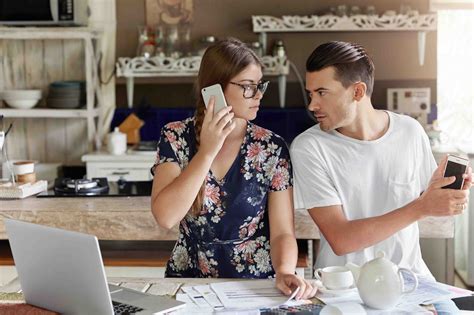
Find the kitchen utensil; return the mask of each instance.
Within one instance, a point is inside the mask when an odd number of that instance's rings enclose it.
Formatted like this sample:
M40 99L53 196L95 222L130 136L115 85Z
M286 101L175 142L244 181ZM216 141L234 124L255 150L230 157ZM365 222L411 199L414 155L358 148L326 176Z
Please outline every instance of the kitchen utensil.
M32 108L38 104L39 99L15 99L3 98L4 102L10 107L20 109L28 109Z
M36 181L36 173L34 172L30 173L24 174L17 174L17 182L20 183L35 183Z
M77 97L63 97L59 98L49 98L47 99L47 103L48 107L53 108L57 108L72 109L77 108L81 106L80 99Z
M13 99L11 98L24 99L41 99L42 95L42 91L39 89L34 89L30 90L24 89L25 90L19 89L17 90L4 90L4 91L0 93L0 97L4 99L4 98L8 98Z
M314 273L316 279L321 281L325 288L332 290L336 290L347 289L354 285L354 279L351 271L349 268L342 266L329 266L331 267L319 268Z
M34 107L42 97L42 90L6 90L0 93L0 98L3 99L6 104L11 107L21 109L28 109Z
M126 152L127 146L127 139L126 134L119 131L119 127L115 127L114 132L109 133L107 147L109 152L114 155L118 155L123 154Z
M410 270L404 268L400 268L385 257L384 251L379 251L374 259L365 263L362 267L352 263L345 264L352 271L360 297L367 306L377 309L389 309L395 306L399 300L403 295L415 291L418 285L418 280L415 274ZM414 287L408 290L404 291L404 280L401 272L408 272L414 279Z
M13 167L15 174L20 175L32 173L34 172L34 161L17 161L13 163Z

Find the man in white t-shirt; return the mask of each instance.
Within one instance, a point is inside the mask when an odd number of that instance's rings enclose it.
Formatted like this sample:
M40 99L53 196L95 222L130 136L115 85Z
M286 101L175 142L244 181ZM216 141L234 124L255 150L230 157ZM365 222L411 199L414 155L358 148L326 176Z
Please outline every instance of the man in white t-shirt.
M364 48L359 45L345 42L331 42L318 46L307 60L306 87L311 99L308 109L312 112L319 123L299 135L292 143L291 152L295 181L294 190L295 208L308 210L321 232L320 249L315 266L344 265L348 262L362 264L374 258L377 251L383 250L387 258L401 267L408 268L419 274L432 277L421 256L417 221L427 216L448 216L460 214L466 207L472 175L470 168L462 190L440 189L444 186L454 182L455 178L444 178L443 173L446 159L437 167L431 151L427 136L419 123L410 117L373 108L370 98L373 90L374 78L374 65Z

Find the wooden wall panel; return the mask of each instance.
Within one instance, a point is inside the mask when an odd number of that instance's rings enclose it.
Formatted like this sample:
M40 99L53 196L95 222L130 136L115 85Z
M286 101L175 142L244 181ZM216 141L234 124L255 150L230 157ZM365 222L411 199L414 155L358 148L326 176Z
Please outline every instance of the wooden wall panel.
M62 119L56 119L48 118L46 121L46 133L47 137L46 142L46 159L50 162L61 162L66 161L66 135L65 137L66 120ZM44 40L44 55L45 53L44 65L46 77L46 82L50 83L55 81L59 81L63 80L64 76L63 51L63 40Z
M85 119L67 119L65 133L66 143L65 147L67 151L66 154L66 164L71 165L76 165L81 163L81 156L88 150L87 141L87 127ZM82 40L63 40L64 80L79 80L83 81L85 77L85 69L84 64L85 60L84 43Z
M4 57L5 89L21 89L26 87L24 57L24 41L5 40L3 49L4 51ZM10 123L13 123L13 128L9 134L7 140L9 158L13 159L19 159L24 158L27 154L26 145L25 124L24 119L20 118L12 119L7 120L7 124L5 126L6 129Z
M45 101L48 84L45 79L44 64L44 46L42 40L24 40L24 58L25 72L26 88L33 89L42 89L43 97L36 107L46 107ZM24 119L26 127L25 129L26 145L26 158L39 161L46 161L46 131L45 120L41 118L29 118Z

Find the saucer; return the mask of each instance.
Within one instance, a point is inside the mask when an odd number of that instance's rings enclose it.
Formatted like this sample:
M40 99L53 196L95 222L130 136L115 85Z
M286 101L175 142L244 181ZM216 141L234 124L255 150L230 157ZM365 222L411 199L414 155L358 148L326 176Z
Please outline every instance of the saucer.
M355 285L352 285L351 287L343 289L329 289L325 287L324 286L321 281L316 281L316 284L319 292L335 295L342 295L349 294L355 292L357 292L357 289Z

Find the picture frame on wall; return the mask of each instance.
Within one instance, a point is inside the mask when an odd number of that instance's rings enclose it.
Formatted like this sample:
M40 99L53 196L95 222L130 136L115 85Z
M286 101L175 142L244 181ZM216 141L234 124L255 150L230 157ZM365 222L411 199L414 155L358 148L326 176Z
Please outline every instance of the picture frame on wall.
M146 0L146 25L150 27L155 27L158 25L176 25L191 24L193 17L194 10L193 5L193 0Z

